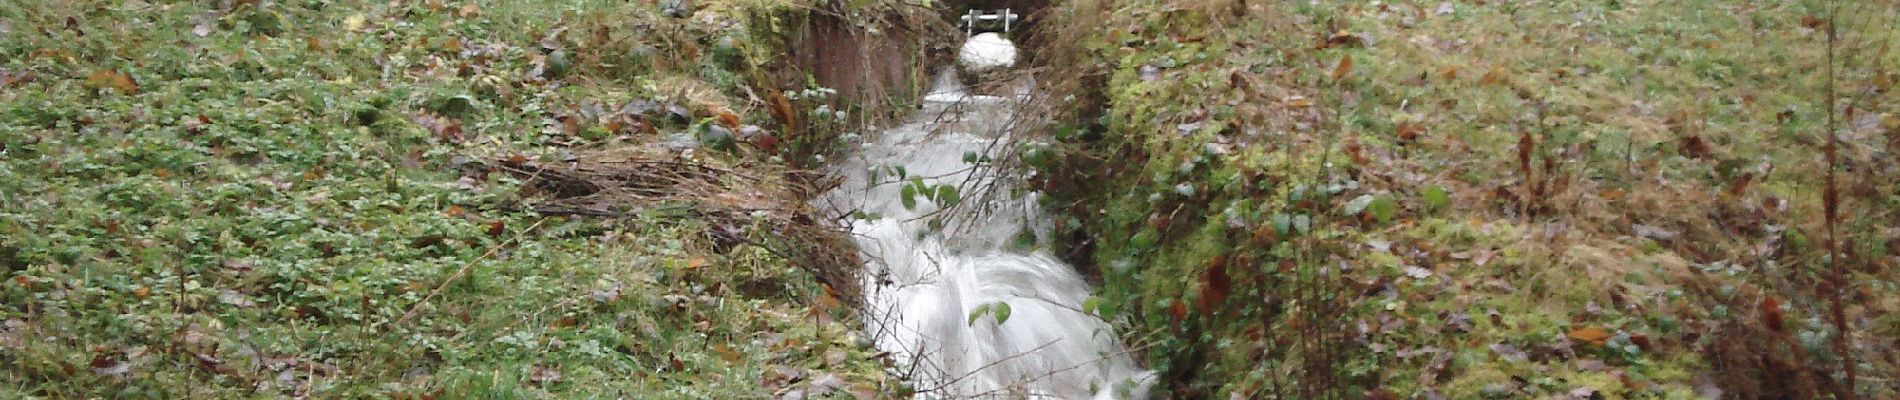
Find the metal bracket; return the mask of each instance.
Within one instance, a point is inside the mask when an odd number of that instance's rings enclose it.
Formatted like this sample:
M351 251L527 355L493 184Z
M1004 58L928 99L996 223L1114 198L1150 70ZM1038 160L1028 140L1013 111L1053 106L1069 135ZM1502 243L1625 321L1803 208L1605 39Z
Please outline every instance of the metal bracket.
M1015 21L1020 20L1020 15L1015 13L1006 7L1005 9L988 12L972 9L965 15L960 17L960 24L965 30L967 35L973 35L979 31L988 32L1010 32Z

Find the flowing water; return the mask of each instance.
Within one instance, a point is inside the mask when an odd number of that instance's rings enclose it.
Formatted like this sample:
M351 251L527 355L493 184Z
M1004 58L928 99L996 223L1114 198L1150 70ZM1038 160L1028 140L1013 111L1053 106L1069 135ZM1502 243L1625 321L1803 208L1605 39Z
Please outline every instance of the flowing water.
M1023 246L1026 233L1045 238L1049 224L1037 204L1037 192L1012 192L996 171L975 167L987 158L1000 158L1020 99L1027 98L1027 85L1008 97L970 95L945 70L920 111L907 123L866 138L857 153L835 165L845 182L822 199L823 207L853 215L852 228L865 259L866 329L880 349L895 354L899 370L907 373L924 398L967 398L971 397L1097 399L1137 398L1151 382L1152 374L1135 365L1109 324L1081 310L1092 289L1073 268L1034 246ZM940 195L939 185L954 186L956 196Z

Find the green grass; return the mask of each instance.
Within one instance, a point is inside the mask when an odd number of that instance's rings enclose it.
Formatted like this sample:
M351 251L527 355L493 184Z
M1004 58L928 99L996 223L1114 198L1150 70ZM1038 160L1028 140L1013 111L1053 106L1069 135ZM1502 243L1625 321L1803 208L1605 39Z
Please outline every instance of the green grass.
M1102 75L1098 131L1066 135L1042 169L1072 183L1056 195L1079 219L1103 274L1103 315L1119 323L1181 397L1288 397L1318 356L1301 342L1320 332L1346 332L1327 345L1346 357L1328 366L1342 397L1379 389L1403 397L1433 391L1451 398L1550 398L1586 388L1609 398L1691 398L1707 378L1733 393L1757 393L1749 371L1706 358L1738 340L1784 355L1801 352L1816 369L1838 366L1838 356L1819 339L1835 333L1820 319L1826 303L1814 295L1824 269L1820 149L1825 121L1823 3L1754 4L1695 2L1400 2L1071 4L1077 29L1094 26L1069 48ZM1889 355L1895 348L1891 297L1900 284L1890 243L1899 193L1892 162L1900 120L1888 94L1899 56L1882 49L1893 40L1892 7L1844 1L1839 86L1856 122L1843 122L1843 246L1857 251L1848 310L1860 355L1862 397L1891 397ZM1760 301L1781 298L1790 340L1760 335ZM1321 272L1343 280L1318 295L1306 292ZM1520 167L1519 145L1530 136L1529 170ZM1594 328L1610 336L1593 344Z
M0 7L0 225L0 397L218 398L290 396L412 398L754 398L825 373L842 377L848 391L876 389L884 373L826 297L810 275L754 246L715 252L710 222L658 214L617 221L547 217L516 211L519 180L470 168L468 163L511 154L554 161L581 149L658 143L662 134L630 130L611 132L593 120L572 131L560 123L594 105L668 96L709 117L719 92L743 81L752 63L739 52L771 53L771 49L714 47L703 54L674 45L736 36L743 45L748 31L662 17L653 4L606 1L448 3L436 2L279 1L217 9L214 2L72 2L28 0ZM778 12L790 4L713 4L706 15L733 19L745 12ZM688 127L656 120L662 133ZM715 89L689 91L683 81Z

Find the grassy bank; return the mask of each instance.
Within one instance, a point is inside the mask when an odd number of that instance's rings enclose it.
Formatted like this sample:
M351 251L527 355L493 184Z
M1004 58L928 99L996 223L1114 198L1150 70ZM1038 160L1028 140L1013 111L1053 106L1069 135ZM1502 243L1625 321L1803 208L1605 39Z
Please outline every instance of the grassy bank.
M801 244L774 240L804 206L777 154L801 139L772 136L793 120L767 111L807 113L820 99L787 103L770 84L783 16L804 15L811 5L773 2L582 2L341 1L123 2L22 1L0 8L0 313L0 397L228 398L233 397L523 398L540 397L757 398L798 391L814 396L860 396L887 391L882 365L852 334L850 314L801 261ZM660 184L611 202L578 202L542 170L648 161L663 165L638 177L695 177L691 186ZM751 92L783 105L766 108ZM830 129L802 120L800 130Z
M1202 2L1167 4L1067 3L1054 12L1054 32L1075 32L1042 48L1038 57L1082 69L1076 76L1077 124L1058 128L1025 159L1054 178L1045 183L1072 218L1067 225L1103 278L1099 314L1118 323L1171 385L1169 393L1186 398L1433 398L1691 398L1699 395L1889 397L1894 395L1897 223L1900 124L1890 93L1895 67L1891 5L1844 2L1832 23L1827 3L1743 4L1716 2L1397 2ZM1831 118L1840 144L1835 162L1824 157ZM1827 58L1829 23L1839 27L1836 58ZM1823 217L1828 196L1838 200L1839 218L1831 225ZM1858 381L1848 389L1842 358L1851 354ZM1839 325L1829 300L1839 292ZM1829 256L1828 238L1837 238L1838 256Z

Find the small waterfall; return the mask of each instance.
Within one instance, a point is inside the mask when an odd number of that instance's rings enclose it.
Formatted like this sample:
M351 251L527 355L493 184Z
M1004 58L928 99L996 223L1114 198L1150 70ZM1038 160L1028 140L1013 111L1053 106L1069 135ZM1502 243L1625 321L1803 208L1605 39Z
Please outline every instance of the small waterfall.
M1025 87L1006 97L968 94L946 68L925 100L925 106L907 123L865 138L862 147L834 167L845 183L819 200L821 207L853 215L853 232L866 260L864 320L876 346L897 356L899 371L915 366L912 382L925 398L1011 398L1108 399L1140 397L1154 377L1133 362L1109 324L1081 310L1092 289L1073 269L1044 250L1030 250L1014 243L1024 236L1045 237L1050 225L1037 204L1038 192L1012 192L995 170L978 167L984 159L999 158Z

